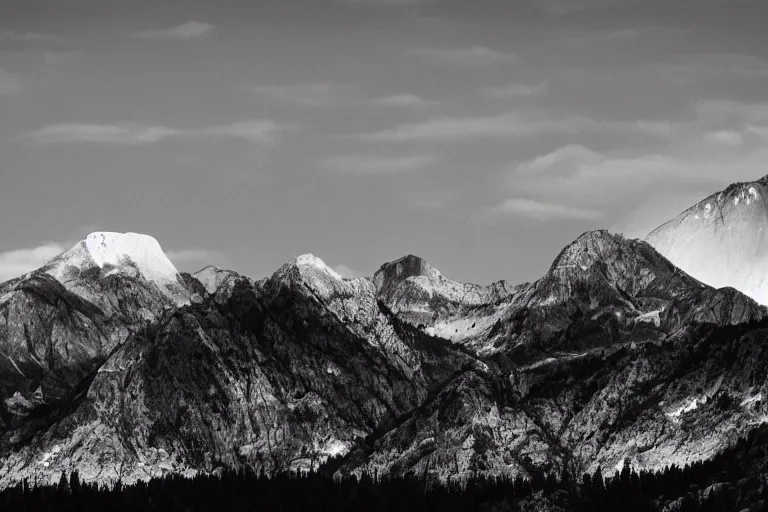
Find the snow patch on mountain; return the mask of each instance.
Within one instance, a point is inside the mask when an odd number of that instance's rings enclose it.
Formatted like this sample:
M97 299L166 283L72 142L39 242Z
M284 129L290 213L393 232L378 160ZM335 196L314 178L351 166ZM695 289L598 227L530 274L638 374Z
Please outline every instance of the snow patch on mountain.
M661 319L660 315L664 310L654 310L636 317L635 322L650 323L659 328L661 324Z
M702 400L696 398L692 398L694 399L689 399L687 403L672 411L666 415L674 421L680 421L680 418L683 414L691 412L697 409L700 404L706 403L706 399Z
M693 277L715 288L733 287L749 296L760 304L768 305L768 203L768 177L753 183L737 183L720 192L708 197L650 233L646 240L675 265Z
M122 266L127 258L134 264L145 279L159 283L176 282L178 275L178 271L163 252L157 240L150 236L136 233L124 233L99 232L89 234L84 241L90 256L97 266L101 268L108 264L117 267Z
M101 289L93 288L94 282L110 276L123 276L141 280L153 286L173 304L178 305L189 303L189 294L183 286L180 274L165 254L157 240L150 236L136 233L94 232L65 252L55 258L39 270L50 275L60 282L70 291L101 305L108 302Z
M301 269L311 268L326 273L336 279L342 280L344 278L328 266L318 257L312 254L306 254L299 256L296 260L296 265Z
M147 235L132 233L94 232L88 235L83 241L79 242L71 249L56 258L44 268L46 272L65 284L68 278L69 266L83 269L94 265L102 270L105 266L110 269L107 274L119 273L141 278L157 284L176 284L180 274L164 253L156 239Z

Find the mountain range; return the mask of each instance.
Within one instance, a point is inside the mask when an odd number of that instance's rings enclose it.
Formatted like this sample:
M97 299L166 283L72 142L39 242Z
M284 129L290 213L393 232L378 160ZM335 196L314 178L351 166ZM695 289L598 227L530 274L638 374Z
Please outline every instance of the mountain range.
M413 254L383 265L371 278L343 278L314 255L299 256L262 281L228 270L209 266L193 274L179 273L152 237L131 233L94 233L37 270L0 285L0 487L26 479L55 483L62 471L77 470L83 481L128 482L170 474L193 475L246 467L265 472L314 469L334 474L416 475L445 482L474 476L593 473L598 467L609 474L629 464L639 470L712 459L768 419L768 366L768 308L768 237L768 177L753 183L735 184L699 203L639 241L604 231L587 232L565 247L539 281L514 285L501 281L485 286L456 282Z

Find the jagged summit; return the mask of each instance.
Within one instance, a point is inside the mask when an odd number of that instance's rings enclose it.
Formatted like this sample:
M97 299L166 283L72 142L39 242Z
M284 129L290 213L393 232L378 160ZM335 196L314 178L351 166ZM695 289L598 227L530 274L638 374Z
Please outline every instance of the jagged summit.
M406 280L413 277L425 276L429 279L434 280L441 277L441 273L434 267L430 265L422 258L410 254L394 261L383 264L374 275L373 280L378 293L385 296L389 295L394 287Z
M606 230L587 231L581 235L570 244L564 248L553 262L550 271L569 268L578 268L583 271L587 270L593 264L607 255L614 252L625 243L626 239L621 235L613 234Z
M328 274L337 279L343 279L342 276L329 267L323 260L316 256L310 253L301 255L291 263L304 272L311 271L319 271Z
M139 277L160 284L177 283L179 275L178 271L165 254L156 239L150 236L135 233L94 232L43 267L44 271L65 283L69 267L84 268L94 266L106 271L106 275L118 273Z
M105 303L104 288L99 283L112 276L128 277L142 282L157 290L174 304L180 305L188 302L189 296L179 272L165 254L157 240L150 236L136 233L94 232L68 250L55 258L38 270L52 276L62 283L69 290L89 300L94 300L98 303Z
M200 282L209 294L214 294L221 288L225 283L230 290L236 280L243 278L239 273L213 265L209 265L191 275Z
M701 283L676 267L645 241L626 238L622 235L601 230L584 233L562 251L554 261L549 271L536 285L536 294L541 304L556 304L573 297L576 291L588 288L594 290L599 288L603 297L608 301L610 297L619 298L625 294L650 296L659 294L673 296L684 294L702 287Z
M748 295L761 304L768 304L768 175L756 181L732 184L722 191L711 195L689 208L673 219L654 230L645 239L673 263L696 278L716 288L732 287Z
M285 287L302 290L308 288L319 296L328 298L340 295L348 295L355 290L371 289L369 293L373 293L372 286L369 279L363 278L357 278L351 279L345 278L331 268L320 258L312 254L304 254L281 266L272 276L263 281L266 287L276 293Z

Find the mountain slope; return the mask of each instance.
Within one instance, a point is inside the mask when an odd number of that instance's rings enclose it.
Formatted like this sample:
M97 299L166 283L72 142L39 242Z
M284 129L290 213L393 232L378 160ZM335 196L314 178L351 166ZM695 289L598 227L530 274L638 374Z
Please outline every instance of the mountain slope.
M442 479L483 474L526 474L532 470L580 472L619 465L629 457L638 468L658 469L671 462L684 462L709 458L762 420L761 391L766 385L766 376L758 363L764 355L765 309L733 289L713 290L674 267L647 244L601 231L586 233L567 247L556 259L546 276L501 303L505 312L484 345L472 346L482 358L483 369L467 368L394 429L374 439L347 457L341 466L342 471L370 470L383 474L429 474ZM750 386L744 386L744 372L750 376Z
M188 303L194 294L187 289L185 279L168 260L156 240L143 234L92 233L38 270L0 285L0 348L4 357L0 358L0 430L17 424L39 407L52 406L65 399L71 390L107 357L119 344L153 320L164 310Z
M768 417L761 398L768 393L768 375L760 363L766 356L766 309L730 287L716 291L678 269L646 243L601 231L586 233L562 250L541 280L514 287L501 283L485 287L454 282L414 255L383 265L373 278L344 279L313 255L304 255L284 265L270 277L256 282L228 270L205 268L194 276L168 274L185 302L179 306L139 265L120 261L120 272L87 258L79 260L87 272L67 267L69 289L42 271L4 285L11 303L20 300L22 287L36 278L71 307L55 306L63 319L97 318L92 325L83 320L62 332L64 348L83 338L75 331L119 333L104 349L67 378L56 401L28 406L11 394L6 411L30 409L0 432L0 485L35 476L56 480L62 471L77 467L84 479L99 481L142 479L169 473L215 472L221 466L269 471L318 467L345 473L414 474L444 480L479 475L528 475L536 471L574 473L618 466L629 458L638 469L709 458ZM3 342L17 351L26 344L18 335ZM15 353L2 374L12 376L20 357ZM36 386L31 382L20 395L29 402ZM107 311L83 298L105 291L96 299ZM14 376L7 388L9 394L20 381ZM31 322L17 309L21 322Z
M646 240L674 264L698 279L716 288L734 287L762 304L768 304L768 176L755 182L734 184L725 189L706 198L650 233Z

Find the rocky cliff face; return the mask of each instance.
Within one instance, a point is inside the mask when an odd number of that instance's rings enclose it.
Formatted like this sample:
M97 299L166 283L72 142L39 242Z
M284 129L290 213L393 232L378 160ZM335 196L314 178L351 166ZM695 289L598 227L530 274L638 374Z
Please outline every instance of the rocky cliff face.
M486 287L454 282L414 255L384 265L372 278L344 279L313 255L304 255L280 268L272 277L256 282L231 271L209 267L191 277L142 260L145 249L102 247L95 257L85 242L37 272L0 286L0 319L2 413L0 486L24 478L58 479L61 471L77 468L84 479L102 481L143 479L168 473L214 472L222 466L270 470L324 467L325 471L415 474L443 480L481 474L528 474L535 470L579 473L602 467L611 470L629 459L639 470L711 457L768 417L762 398L768 393L768 375L762 364L768 332L766 309L732 288L715 290L675 267L649 244L600 231L587 233L566 247L539 281L514 287L499 283Z
M0 349L5 357L0 358L0 427L4 428L13 425L38 408L56 405L90 372L102 364L108 355L126 339L156 319L165 310L188 304L194 295L153 238L137 234L94 233L37 271L0 285Z
M646 240L674 264L696 278L715 288L734 287L762 304L768 304L768 176L758 181L750 183L738 183L708 197L650 233Z

